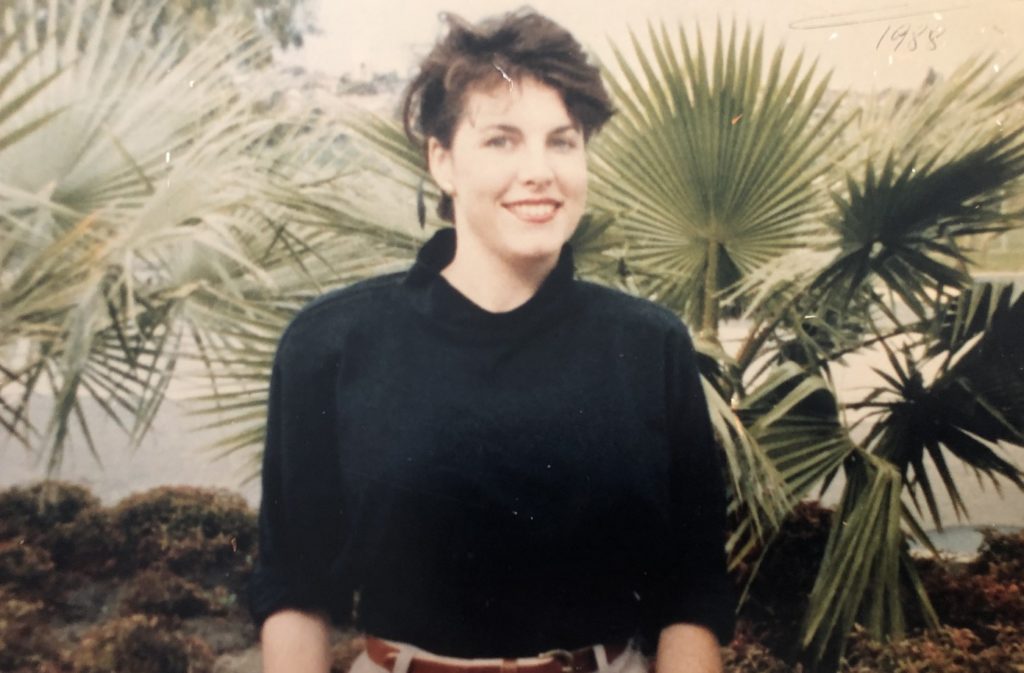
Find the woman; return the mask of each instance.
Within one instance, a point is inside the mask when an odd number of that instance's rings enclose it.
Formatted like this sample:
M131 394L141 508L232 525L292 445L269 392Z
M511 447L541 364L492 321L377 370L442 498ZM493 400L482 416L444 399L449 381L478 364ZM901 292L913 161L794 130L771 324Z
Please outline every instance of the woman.
M407 91L404 109L407 132L424 146L431 174L444 194L438 213L455 224L427 242L409 272L378 278L326 295L302 310L281 339L272 380L263 480L260 557L252 584L251 607L261 631L266 672L328 670L327 623L354 625L368 633L368 651L354 666L362 673L628 673L644 670L639 651L657 648L659 673L703 673L721 670L718 647L731 634L734 603L724 569L724 490L690 339L676 316L648 302L574 279L570 239L584 210L587 188L585 142L612 114L600 77L570 34L546 18L524 9L475 26L454 18Z

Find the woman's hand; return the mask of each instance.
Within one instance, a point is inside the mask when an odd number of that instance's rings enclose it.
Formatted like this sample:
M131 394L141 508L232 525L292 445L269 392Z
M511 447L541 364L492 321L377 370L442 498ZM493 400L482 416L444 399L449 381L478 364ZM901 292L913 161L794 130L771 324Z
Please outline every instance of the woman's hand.
M263 673L328 673L331 665L331 657L328 621L324 615L294 610L282 610L271 615L264 623L261 633L261 641Z
M660 635L656 661L656 673L722 673L723 667L718 640L710 630L702 626L694 624L673 624L663 629Z

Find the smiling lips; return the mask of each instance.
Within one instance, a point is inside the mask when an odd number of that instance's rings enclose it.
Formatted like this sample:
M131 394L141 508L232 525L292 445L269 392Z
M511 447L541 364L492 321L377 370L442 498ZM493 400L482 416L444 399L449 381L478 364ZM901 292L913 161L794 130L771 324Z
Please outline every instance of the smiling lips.
M561 202L551 199L534 199L530 200L516 201L503 204L503 206L519 219L533 223L543 223L551 220L561 205Z

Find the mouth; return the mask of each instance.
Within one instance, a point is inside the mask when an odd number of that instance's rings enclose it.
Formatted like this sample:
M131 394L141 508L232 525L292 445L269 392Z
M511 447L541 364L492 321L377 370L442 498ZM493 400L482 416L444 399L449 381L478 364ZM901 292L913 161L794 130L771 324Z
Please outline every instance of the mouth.
M511 202L502 205L519 219L535 223L541 223L550 220L561 206L561 202L550 199L541 199L537 200L527 200Z

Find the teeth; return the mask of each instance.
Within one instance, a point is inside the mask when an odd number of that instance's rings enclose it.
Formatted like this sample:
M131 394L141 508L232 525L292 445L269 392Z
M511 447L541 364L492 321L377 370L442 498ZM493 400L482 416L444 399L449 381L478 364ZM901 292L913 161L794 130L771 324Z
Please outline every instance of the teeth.
M552 214L557 207L553 204L521 204L510 207L514 214L525 219L537 219L546 217Z

